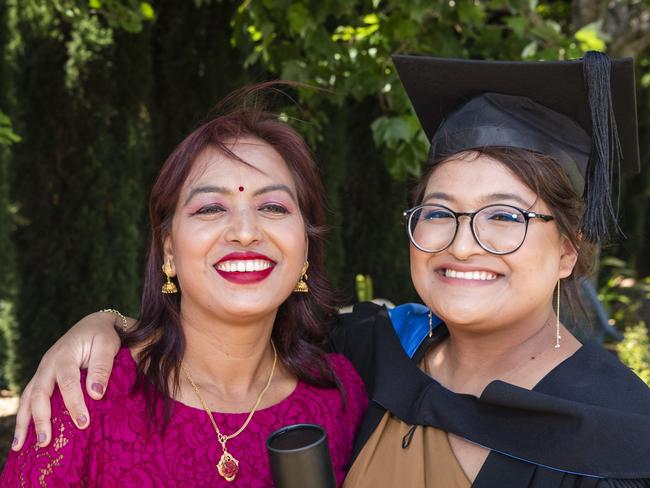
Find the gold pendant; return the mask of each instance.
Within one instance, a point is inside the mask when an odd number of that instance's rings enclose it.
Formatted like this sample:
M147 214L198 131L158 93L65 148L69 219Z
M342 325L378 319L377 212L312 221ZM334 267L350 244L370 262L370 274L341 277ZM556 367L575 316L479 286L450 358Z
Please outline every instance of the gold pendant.
M225 448L219 462L216 466L220 475L228 482L232 482L235 478L238 472L239 468L239 463Z

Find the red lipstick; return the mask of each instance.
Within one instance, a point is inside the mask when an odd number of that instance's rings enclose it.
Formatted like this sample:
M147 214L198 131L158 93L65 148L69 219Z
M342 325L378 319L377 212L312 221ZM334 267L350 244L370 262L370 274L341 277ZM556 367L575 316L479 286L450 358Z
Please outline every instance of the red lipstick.
M233 283L240 284L250 284L260 282L268 277L273 270L276 262L263 254L247 251L245 252L236 252L230 253L220 259L214 266L215 269L220 276Z

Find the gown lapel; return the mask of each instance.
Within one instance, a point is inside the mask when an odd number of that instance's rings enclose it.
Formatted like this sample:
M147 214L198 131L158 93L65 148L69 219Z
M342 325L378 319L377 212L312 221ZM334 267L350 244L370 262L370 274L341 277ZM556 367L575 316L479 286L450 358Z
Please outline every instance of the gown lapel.
M570 475L591 477L634 478L650 478L650 390L615 359L594 350L598 347L589 343L548 374L532 391L495 380L487 386L480 398L451 392L420 370L416 363L432 343L447 334L444 326L438 327L433 337L422 344L412 359L405 353L384 308L377 313L374 361L375 381L372 399L380 408L373 407L370 420L364 425L367 439L376 426L384 410L388 410L405 422L415 425L427 425L456 434L496 452L485 464L485 474L504 457L513 458L512 467L522 479L533 474L537 467L549 472L548 477ZM598 393L598 380L615 385L616 391Z

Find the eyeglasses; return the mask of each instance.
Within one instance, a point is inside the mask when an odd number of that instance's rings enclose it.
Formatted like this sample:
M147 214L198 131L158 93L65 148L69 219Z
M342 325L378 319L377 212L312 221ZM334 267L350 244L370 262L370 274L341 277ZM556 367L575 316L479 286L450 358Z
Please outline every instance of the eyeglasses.
M414 207L403 213L408 220L408 231L410 239L414 246L424 252L433 253L445 250L452 244L458 231L459 219L463 217L468 217L472 235L481 248L490 253L500 255L510 254L519 249L523 243L527 234L528 224L531 219L541 219L544 223L554 220L553 216L532 212L508 205L492 204L481 208L474 212L455 212L443 205L425 204Z

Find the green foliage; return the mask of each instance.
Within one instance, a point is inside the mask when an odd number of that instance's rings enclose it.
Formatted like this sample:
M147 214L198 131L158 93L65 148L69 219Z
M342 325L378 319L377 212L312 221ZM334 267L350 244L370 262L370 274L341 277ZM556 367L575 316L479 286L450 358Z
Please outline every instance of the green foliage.
M73 24L91 18L99 18L101 22L106 24L111 28L133 33L141 32L147 23L155 20L155 12L151 3L137 0L51 0L47 2L40 0L21 0L15 5L21 9L21 18L28 21L34 26L46 27L50 26L63 27L67 24ZM61 36L60 31L54 30L50 33L54 38Z
M15 384L12 367L15 363L15 348L11 347L14 341L14 335L16 327L12 311L12 307L11 303L5 300L0 300L0 389L7 389Z
M91 10L103 15L106 19L110 27L117 29L122 29L127 32L134 33L140 32L143 28L145 23L155 20L155 12L151 3L137 0L88 0L88 5Z
M319 95L300 96L300 101L312 113L325 111L323 106L334 103L341 108L370 97L375 100L381 112L374 121L370 121L376 146L382 150L384 162L390 175L399 180L420 176L420 166L425 159L428 145L397 78L390 59L392 52L429 53L444 56L499 58L561 59L580 55L584 48L593 48L600 39L595 25L584 27L576 38L565 32L559 22L550 17L554 12L547 6L528 1L422 1L404 2L395 0L344 2L307 0L300 2L269 2L260 0L242 3L234 20L234 44L251 51L246 65L261 63L271 72L285 78L312 84L330 90ZM310 140L323 141L322 134L309 135Z
M233 31L232 44L246 54L245 66L250 70L261 69L272 75L314 85L323 91L299 89L297 99L310 123L297 126L320 157L332 208L343 213L331 220L342 227L330 240L330 275L348 291L355 278L347 269L373 273L378 293L397 301L415 298L413 290L402 285L410 281L406 271L407 250L399 215L408 204L408 183L419 176L428 151L428 144L390 60L394 52L492 59L564 59L581 55L584 48L593 46L596 33L585 28L576 39L570 29L571 13L565 2L539 2L527 0L387 1L365 0L342 2L331 0L251 0L242 3L232 21ZM358 126L345 134L342 141L338 131L352 124ZM328 156L333 151L345 158L343 164ZM371 139L373 150L362 142ZM352 194L361 192L366 200Z
M379 147L384 147L387 152L386 163L388 171L394 179L402 181L409 177L420 177L421 163L425 158L429 143L423 131L417 118L414 114L409 113L401 116L381 116L372 122L371 127L375 144Z
M17 111L23 142L12 147L12 163L17 169L11 190L16 207L16 228L13 234L16 256L16 274L19 278L14 311L19 326L14 337L16 349L15 377L20 385L32 374L38 358L50 344L80 316L106 304L133 313L138 309L143 232L140 217L144 212L145 191L142 182L149 145L148 113L142 102L148 97L150 71L141 70L149 64L147 36L143 34L136 40L128 33L113 29L93 12L78 8L69 13L58 4L35 22L33 5L20 3L15 10L17 33L15 87L17 100L26 101Z
M84 86L83 78L89 76L89 72L102 57L103 51L110 47L114 43L113 36L113 30L109 27L103 26L101 20L96 16L79 17L71 26L69 41L66 42L67 56L65 67L66 78L65 83L68 90L80 89ZM83 93L79 93L79 97L83 97Z
M606 41L609 40L602 31L602 20L599 20L583 27L576 32L574 36L576 40L580 43L580 46L583 51L592 50L604 51L606 48Z
M7 146L21 141L20 136L16 134L13 130L10 118L6 114L0 110L0 146L4 145Z
M620 360L633 370L644 382L650 386L650 340L647 327L642 321L637 324L626 328L623 340L617 346L617 350Z
M15 208L9 202L8 147L0 147L0 254L1 258L0 263L0 389L6 388L12 378L10 365L14 364L14 341L16 325L12 311L12 304L15 297L15 252L11 238L11 234L15 227Z
M644 305L647 305L650 298L650 277L639 279L635 270L631 269L627 263L614 257L607 257L602 260L601 285L599 291L599 298L605 306L610 317L610 322L623 332L623 340L616 345L616 349L621 361L635 371L643 381L650 385L650 341L646 324L642 317Z
M0 389L9 385L10 367L13 351L13 333L15 329L11 307L16 292L15 269L15 254L11 236L15 226L16 207L11 201L9 196L12 173L10 166L10 152L13 145L20 142L20 137L14 132L12 123L9 118L4 112L0 111L0 257L0 324ZM11 40L9 15L9 9L5 0L0 0L0 58L0 107L9 111L13 107L10 77L11 68L10 57L6 52Z
M605 307L612 323L616 325L618 329L622 331L642 321L642 307L650 297L650 277L638 278L636 271L622 260L614 257L606 257L601 260L600 283L598 297Z
M371 275L356 274L356 290L357 300L360 302L367 301L371 301L374 297L373 283Z
M409 205L408 185L419 176L429 146L391 63L392 52L492 59L568 59L609 43L598 21L572 32L570 2L523 0L352 0L247 0L240 3L211 0L145 2L137 0L0 0L0 43L6 54L0 62L0 105L14 124L0 116L0 254L7 256L5 289L0 289L0 300L15 301L17 357L25 359L17 379L24 379L45 347L83 313L103 307L117 307L133 314L136 310L146 221L143 208L153 175L174 146L228 91L251 81L281 77L315 86L294 90L298 104L281 107L285 118L305 136L315 153L329 198L328 273L340 290L354 297L356 272L373 277L374 293L397 302L415 299L415 291L409 286L408 245L400 212ZM638 306L648 282L607 263L600 294L620 327L639 323L644 308ZM643 261L645 206L636 205L633 255ZM647 201L648 176L630 183L632 202ZM638 65L643 81L650 85L650 65L644 57ZM4 4L11 4L9 28L4 29ZM650 98L640 93L644 110L650 110ZM7 244L11 232L15 248Z

